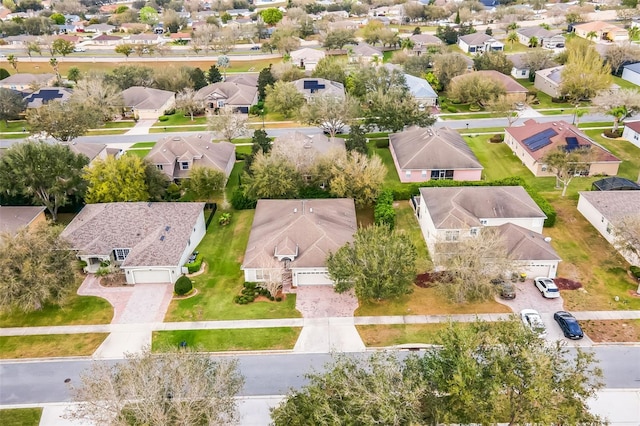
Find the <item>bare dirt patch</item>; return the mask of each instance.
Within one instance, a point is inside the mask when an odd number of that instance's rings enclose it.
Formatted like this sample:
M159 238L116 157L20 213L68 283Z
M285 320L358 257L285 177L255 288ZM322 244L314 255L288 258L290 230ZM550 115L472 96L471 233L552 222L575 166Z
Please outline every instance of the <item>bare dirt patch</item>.
M554 278L554 281L557 286L560 290L576 290L583 287L581 283L580 282L565 278Z
M587 320L579 322L582 328L592 341L601 343L614 342L636 342L640 341L640 320Z

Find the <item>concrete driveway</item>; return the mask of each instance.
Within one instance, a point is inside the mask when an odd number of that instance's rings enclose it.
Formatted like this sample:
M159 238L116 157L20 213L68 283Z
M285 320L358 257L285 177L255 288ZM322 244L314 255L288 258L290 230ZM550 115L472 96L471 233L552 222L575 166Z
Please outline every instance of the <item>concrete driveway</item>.
M563 340L572 346L592 346L593 342L586 336L581 340L575 341L565 338L560 328L553 318L553 314L558 311L564 310L563 301L562 297L555 299L545 299L535 285L532 279L529 279L524 282L519 282L515 284L516 290L516 298L512 300L504 300L496 298L497 301L511 308L515 314L519 315L520 311L524 309L533 309L539 312L546 327L547 331L547 335L546 340L551 341Z

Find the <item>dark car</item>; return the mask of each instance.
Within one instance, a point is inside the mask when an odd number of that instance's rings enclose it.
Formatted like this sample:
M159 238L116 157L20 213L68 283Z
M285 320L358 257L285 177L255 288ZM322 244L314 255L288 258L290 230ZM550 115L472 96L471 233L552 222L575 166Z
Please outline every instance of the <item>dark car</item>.
M257 45L255 45L251 47L250 50L255 51L261 50L261 47Z
M516 293L514 285L502 279L494 279L490 282L498 287L499 294L502 299L506 299L508 300L516 298Z
M562 330L565 337L574 340L578 340L583 338L584 336L583 332L578 322L575 317L571 314L565 311L559 311L554 314L554 319L558 324Z

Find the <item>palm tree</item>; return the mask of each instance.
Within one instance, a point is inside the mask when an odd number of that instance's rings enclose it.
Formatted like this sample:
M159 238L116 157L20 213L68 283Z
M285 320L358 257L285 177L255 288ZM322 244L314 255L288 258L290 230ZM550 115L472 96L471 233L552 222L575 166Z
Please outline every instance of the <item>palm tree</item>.
M409 50L413 49L414 45L414 42L409 38L405 38L401 40L401 48L404 50Z
M513 49L513 45L514 43L519 41L519 38L516 32L515 31L511 31L508 35L506 39L507 42L511 44L511 50Z
M607 113L608 115L612 115L614 117L614 121L612 131L612 133L617 133L621 122L630 115L628 110L626 106L622 105L611 108Z
M586 34L586 38L591 41L599 36L598 35L595 31L590 31Z
M62 81L61 80L61 77L59 73L59 63L57 59L55 58L51 58L49 62L53 69L56 75L58 82Z
M538 38L534 36L531 36L529 40L529 47L530 47L534 48L538 46L539 42Z
M17 68L18 58L13 54L11 54L7 56L7 60L10 64L14 70L16 72L17 72Z

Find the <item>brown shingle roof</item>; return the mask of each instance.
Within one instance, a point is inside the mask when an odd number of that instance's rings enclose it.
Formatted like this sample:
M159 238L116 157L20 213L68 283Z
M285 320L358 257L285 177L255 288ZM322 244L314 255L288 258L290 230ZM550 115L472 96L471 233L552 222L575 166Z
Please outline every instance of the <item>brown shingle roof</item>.
M226 105L235 106L240 106L253 105L257 100L257 86L241 84L242 83L231 82L225 81L227 82L219 82L208 85L197 91L197 97L200 99L214 100L223 99Z
M504 86L507 93L526 93L529 91L527 89L512 78L511 77L494 70L482 70L460 75L453 78L452 82L458 81L467 78L472 78L472 76L478 76L483 79L490 79L501 82Z
M640 121L634 121L630 122L625 122L625 127L629 128L635 132L638 133L640 133Z
M505 218L546 218L546 216L524 189L519 186L494 187L486 186L484 187L440 187L420 188L420 192L435 226L438 229L461 229L480 226L480 219Z
M436 169L484 169L475 155L458 132L446 127L437 129L414 127L402 132L390 135L389 142L394 152L401 169L427 170Z
M315 199L311 200L262 200L258 201L243 263L243 268L263 268L265 259L273 259L277 247L279 252L290 251L296 246L299 254L291 263L291 267L325 267L328 253L334 252L347 243L353 241L353 236L357 229L354 200L350 199Z
M535 160L539 160L552 151L562 147L567 146L567 138L575 137L580 146L587 146L591 147L595 162L622 162L619 159L587 136L574 126L562 120L555 122L544 122L540 123L530 119L524 122L522 126L513 126L505 129ZM557 134L549 139L551 143L539 149L532 151L523 141L528 138L541 133L552 128Z
M507 252L514 260L546 261L561 260L561 259L550 243L545 240L543 235L532 231L512 223L507 223L497 227L506 247Z
M322 134L316 134L308 135L298 131L294 131L292 132L288 132L274 139L273 144L275 148L280 145L289 146L295 146L300 145L305 148L312 149L321 154L327 153L333 149L345 150L345 142L343 138L335 138L331 139Z
M45 209L45 207L39 206L0 206L0 233L8 233L13 234L23 227L27 226L41 214Z
M117 202L119 203L87 204L63 231L62 236L71 242L73 248L81 254L90 255L108 255L115 248L129 248L130 252L121 266L179 266L180 259L188 244L195 225L204 208L204 203L160 202Z

